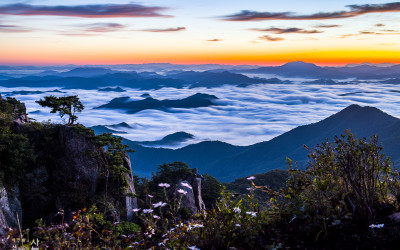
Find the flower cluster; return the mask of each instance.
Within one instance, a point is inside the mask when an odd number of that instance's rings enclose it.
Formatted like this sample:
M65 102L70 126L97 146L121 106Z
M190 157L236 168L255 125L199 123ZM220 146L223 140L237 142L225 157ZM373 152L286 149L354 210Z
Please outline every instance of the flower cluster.
M251 215L251 216L256 217L257 212L253 212L250 211L246 212L246 214Z
M182 189L178 189L177 191L178 193L186 195L187 193L188 192Z
M159 183L158 186L161 187L169 188L170 186L170 184L166 183Z
M182 181L181 186L186 187L190 189L192 189L192 187L190 186L191 185L185 182L183 182Z
M384 224L372 224L368 227L373 228L383 228L384 226Z

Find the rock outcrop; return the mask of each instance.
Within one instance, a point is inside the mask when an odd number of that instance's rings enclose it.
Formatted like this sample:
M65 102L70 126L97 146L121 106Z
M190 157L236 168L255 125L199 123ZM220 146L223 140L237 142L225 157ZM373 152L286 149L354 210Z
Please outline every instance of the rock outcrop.
M198 177L194 179L193 184L193 188L194 194L195 204L199 212L201 212L205 210L205 205L202 198L202 191L201 193L202 187L202 183L201 185L202 179Z
M14 122L11 128L13 133L25 135L34 151L35 159L23 173L18 178L14 186L4 186L0 181L0 226L17 228L16 214L25 227L32 227L35 220L43 218L47 223L57 223L61 218L57 214L60 209L64 210L64 220L68 221L72 220L72 212L86 207L90 207L98 201L109 202L114 208L115 219L130 220L133 216L132 209L137 208L137 203L129 156L125 156L122 167L128 170L120 176L116 173L109 173L108 168L109 161L106 153L106 149L97 142L95 136L82 126L50 125L31 124L25 112L25 105L13 100L17 104L14 109L10 108ZM7 107L12 107L7 99ZM108 185L104 185L106 181Z
M186 180L181 181L178 183L177 190L181 189L187 192L184 196L183 194L181 206L184 207L188 208L191 213L194 214L198 212L201 212L205 210L205 205L202 198L202 180L201 175L197 175L197 169L194 169L192 175L187 177Z
M126 219L129 221L134 217L134 214L133 209L138 208L137 199L137 198L133 196L136 194L135 188L134 186L134 182L131 174L125 174L126 178L128 181L128 187L124 194L125 194ZM131 163L130 159L128 155L124 158L124 164L130 171L130 173L132 173Z
M193 214L197 213L199 211L197 206L196 205L195 196L191 184L186 180L183 181L179 182L177 187L176 194L177 196L182 195L181 206L187 208ZM183 194L179 194L177 190L182 190L186 192L183 196Z
M29 222L44 217L48 220L53 220L54 215L62 208L65 212L65 218L67 221L72 219L72 212L82 208L91 206L98 199L105 196L115 207L116 219L128 220L132 218L132 209L137 207L137 202L134 196L135 192L131 171L130 157L126 155L123 166L130 171L125 175L127 182L127 190L121 191L120 183L113 182L112 180L121 178L115 178L109 174L106 166L105 152L105 148L97 145L93 142L93 138L77 131L76 128L62 125L58 125L47 131L47 141L43 141L43 131L34 131L28 132L30 140L35 146L39 166L27 174L22 183L23 190L22 195L24 205L25 217ZM105 184L100 177L105 175L107 172L107 184Z
M7 227L18 228L18 220L22 220L22 208L21 203L18 198L19 192L18 187L13 187L8 193L5 187L1 187L0 190L0 237L5 235L5 231L3 230Z

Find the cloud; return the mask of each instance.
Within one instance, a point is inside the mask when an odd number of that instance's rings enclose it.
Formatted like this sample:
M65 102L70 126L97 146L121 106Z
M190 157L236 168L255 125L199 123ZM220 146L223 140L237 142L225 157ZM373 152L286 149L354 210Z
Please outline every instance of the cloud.
M205 88L185 89L165 88L157 90L140 90L127 88L123 95L127 95L136 100L140 100L143 93L148 93L156 99L181 99L199 92L216 95L222 101L226 102L226 105L213 107L193 109L184 109L174 112L166 112L155 110L144 111L134 114L127 114L118 110L100 110L92 108L106 103L115 97L121 97L121 93L115 92L103 92L96 90L76 90L66 89L64 93L53 93L58 96L79 94L85 108L77 121L87 126L116 124L124 121L133 126L129 129L123 129L128 133L123 136L132 140L144 141L160 139L166 135L179 131L185 131L194 135L200 140L219 140L237 145L247 145L271 139L298 126L319 121L354 103L362 105L373 105L394 116L400 117L399 93L390 91L398 89L397 85L383 84L376 84L376 81L368 81L361 84L333 85L301 84L308 81L298 79L292 84L277 84L253 85L247 88L241 88L228 86L209 89ZM49 93L34 95L20 95L14 96L27 104L28 113L37 110L43 111L29 116L40 121L46 121L51 118L53 122L60 120L59 116L50 113L48 109L40 107L35 101L49 94ZM27 88L23 90L35 91L54 88ZM16 88L3 88L3 92L16 90ZM342 94L356 93L349 95Z
M186 27L177 27L175 28L158 29L145 29L139 31L152 32L173 32L186 30Z
M31 5L27 4L12 4L0 6L0 14L7 15L37 16L67 16L74 17L97 18L127 17L172 17L158 13L166 9L167 8L151 6L152 7L135 4L101 4L93 5L57 6Z
M364 31L359 31L359 33L353 34L346 34L339 37L340 38L344 38L357 36L368 35L389 35L400 34L400 32L397 30L383 30L382 32Z
M396 33L400 31L398 30L381 30L384 32L395 32Z
M325 20L334 19L349 18L366 14L371 13L396 12L400 12L400 2L393 2L395 3L377 4L355 5L347 5L351 9L348 11L328 12L324 12L316 13L308 15L297 15L291 12L260 12L247 10L243 10L238 13L226 16L223 16L223 20L228 21L250 21L273 20Z
M315 30L306 30L298 28L288 28L284 29L280 28L273 27L265 29L261 29L255 28L250 30L268 32L276 34L295 33L304 34L308 34L323 33L323 31Z
M378 44L376 45L387 46L394 46L398 44L394 43L380 43L382 44Z
M30 32L33 30L27 29L27 28L15 25L1 25L0 23L0 32L15 33L21 33Z
M341 27L341 25L318 25L313 27L317 28L332 28Z
M60 35L69 36L73 36L71 37L77 36L81 36L88 37L95 36L98 34L92 33L76 32L66 32L64 33L60 33Z
M386 25L384 24L379 23L374 26L378 27L384 27Z
M209 39L211 40L206 40L204 41L211 42L216 42L223 41L223 39Z
M280 41L284 40L284 38L278 37L273 37L266 35L259 37L259 39L269 41Z
M112 32L120 30L125 28L125 26L121 24L115 23L93 23L95 24L84 25L88 27L85 31L90 32Z

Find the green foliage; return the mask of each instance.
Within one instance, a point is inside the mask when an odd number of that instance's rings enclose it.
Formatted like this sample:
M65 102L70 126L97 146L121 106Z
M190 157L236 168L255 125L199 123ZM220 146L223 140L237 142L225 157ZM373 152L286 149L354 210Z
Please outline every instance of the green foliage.
M21 104L21 102L14 98L8 97L5 99L1 99L0 102L0 126L12 126L13 120L20 114L24 114L26 111L25 106Z
M287 170L283 170L275 169L277 170L272 170L268 172L254 175L255 179L254 178L253 182L256 186L265 187L265 186L272 190L276 191L286 186L286 182L289 177L289 173ZM242 198L249 193L249 189L252 188L252 183L247 180L247 177L236 179L236 180L230 183L224 183L228 191L236 194L240 198ZM254 190L254 194L259 203L264 206L268 206L270 197L264 192L260 191L260 189L256 189L258 190Z
M57 113L57 111L62 119L66 114L69 117L67 125L73 125L74 123L78 118L75 114L77 113L75 112L81 112L84 108L83 104L80 102L78 96L54 97L56 96L50 95L52 96L47 96L42 99L41 99L35 103L37 103L43 107L49 107L53 110L49 111L52 113Z
M202 185L202 197L206 207L208 208L212 208L216 203L216 201L220 198L221 194L224 189L224 187L217 179L212 176L208 174L206 174L202 177L204 177Z
M33 149L29 142L28 138L25 135L13 133L9 127L0 127L0 181L7 184L11 184L20 179L23 175L27 169L33 162L35 158L33 153Z
M91 129L84 126L85 125L78 124L74 126L73 125L73 129L76 130L74 131L80 134L84 135L88 137L93 137L95 136L95 132Z
M156 185L158 185L158 183L176 183L180 180L186 179L187 177L192 175L192 171L191 170L187 164L182 162L172 162L174 163L163 164L158 167L158 170L156 174L153 174L151 181L151 184Z
M296 234L309 244L326 240L334 235L339 234L347 228L352 228L353 233L368 228L369 224L376 222L380 219L376 210L385 207L394 210L393 193L394 186L399 184L398 173L391 169L391 163L382 152L383 148L379 145L376 135L367 140L355 138L352 134L347 133L335 138L335 143L325 141L309 152L309 165L305 171L294 167L292 161L288 160L290 176L286 188L277 192L270 189L264 189L271 197L271 203L279 225L283 226L291 225L291 235ZM352 226L356 225L360 228L354 229Z
M140 226L134 223L125 221L123 221L117 224L116 225L114 229L114 235L118 236L121 235L126 235L134 233L139 233L141 230Z
M95 137L96 144L100 146L104 146L106 149L105 153L106 163L106 168L110 171L110 175L115 177L120 176L125 173L129 173L130 170L124 167L124 159L128 152L133 152L133 150L129 148L129 146L122 144L122 137L118 137L114 136L110 133L104 133Z
M370 140L354 138L353 134L347 133L339 137L335 137L335 143L324 142L309 154L310 163L308 168L309 172L314 173L313 185L319 190L324 193L334 193L346 203L352 214L369 223L373 222L375 214L374 207L377 203L383 202L382 198L386 195L380 187L389 180L391 173L391 161L382 153L383 149L379 144L376 136L371 137Z
M42 248L81 249L91 249L94 245L97 248L113 248L111 249L121 248L129 246L130 240L125 234L130 234L134 235L140 231L140 227L133 223L127 222L117 223L113 223L104 219L102 214L98 212L97 208L93 206L89 209L85 208L77 212L73 212L73 220L71 224L63 223L56 225L44 226L38 227L34 235L35 238L39 239ZM63 215L64 211L59 212Z

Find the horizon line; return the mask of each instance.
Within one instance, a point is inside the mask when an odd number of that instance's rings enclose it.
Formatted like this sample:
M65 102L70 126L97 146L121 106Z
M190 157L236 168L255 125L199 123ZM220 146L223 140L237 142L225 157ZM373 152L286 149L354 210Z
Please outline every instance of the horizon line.
M95 64L85 63L82 64L78 63L71 63L61 64L53 63L55 64L49 63L13 63L1 62L0 67L8 66L9 67L43 67L66 66L80 66L78 67L87 66L113 66L136 65L161 64L193 66L209 65L232 66L282 66L289 63L298 62L306 63L324 67L338 67L352 65L358 65L369 64L373 65L390 64L397 65L400 63L386 62L379 62L375 63L367 62L356 62L338 63L320 62L316 63L299 60L292 61L282 62L271 63L273 62L267 63L248 63L240 64L232 63L234 64L222 63L182 63L160 62L148 62L126 63L93 63Z

